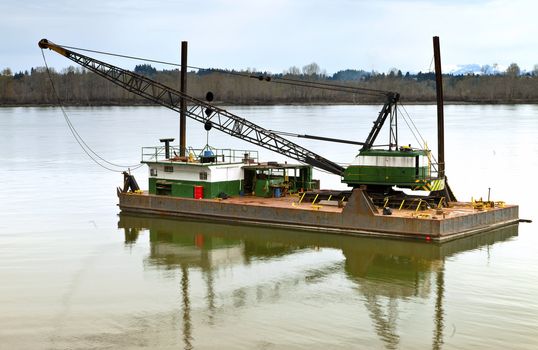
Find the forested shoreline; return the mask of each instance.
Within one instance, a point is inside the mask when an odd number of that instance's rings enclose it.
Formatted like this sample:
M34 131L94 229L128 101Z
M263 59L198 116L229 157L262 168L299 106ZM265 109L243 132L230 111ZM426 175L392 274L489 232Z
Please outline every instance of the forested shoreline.
M435 78L433 73L404 74L400 71L393 70L386 74L353 70L341 71L330 76L320 73L315 62L312 70L291 69L281 74L273 75L270 82L247 77L261 75L266 73L243 71L226 72L212 69L188 73L188 94L202 100L208 91L214 92L216 103L244 105L267 104L342 104L347 103L364 104L381 102L379 97L363 94L353 94L330 90L309 88L283 83L286 79L314 81L326 84L335 84L372 89L399 92L404 103L430 103L435 101ZM520 74L519 68L511 66L505 73L492 75L443 75L444 96L447 103L504 103L508 104L525 103L538 103L538 74L532 73ZM97 75L81 68L70 67L59 72L49 72L62 105L79 106L152 105L152 102L128 92ZM59 104L45 67L38 67L25 72L13 73L8 69L4 69L0 75L0 106L42 106ZM173 88L179 89L179 70L165 70L159 71L148 65L135 66L135 71Z

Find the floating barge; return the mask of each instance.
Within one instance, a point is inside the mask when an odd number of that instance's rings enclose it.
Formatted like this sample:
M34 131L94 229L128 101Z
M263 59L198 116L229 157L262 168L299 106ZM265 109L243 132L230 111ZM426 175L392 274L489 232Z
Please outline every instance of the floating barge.
M226 200L214 199L192 199L152 195L147 193L141 194L120 193L119 198L119 207L123 213L136 214L150 214L162 216L179 217L217 222L239 222L270 227L289 228L338 234L445 241L475 234L518 223L518 207L512 205L480 211L474 210L470 203L452 203L452 207L443 209L443 215L436 214L434 209L418 214L412 210L395 211L391 216L383 215L361 189L354 189L347 205L343 208L331 206L315 206L308 204L296 204L295 198L289 197L274 199L235 197Z
M350 191L321 191L316 189L320 183L311 179L312 170L311 166L273 163L257 163L257 152L249 151L217 150L191 150L191 160L183 161L166 158L164 147L144 148L142 162L149 166L149 191L128 192L118 188L119 204L122 213L184 218L215 222L242 223L266 227L285 228L349 235L444 241L471 235L518 223L518 206L489 202L472 203L450 202L446 204L414 198L402 200L400 206L387 212L386 205L377 206L367 191L357 188ZM305 199L307 193L311 194L310 199ZM200 156L192 156L196 151Z

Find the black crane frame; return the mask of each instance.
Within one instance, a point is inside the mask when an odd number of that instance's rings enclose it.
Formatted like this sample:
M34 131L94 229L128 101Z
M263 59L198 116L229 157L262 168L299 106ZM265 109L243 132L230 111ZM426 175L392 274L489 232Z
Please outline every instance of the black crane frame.
M138 95L177 112L180 112L180 102L182 97L190 105L187 111L187 116L202 123L210 122L215 129L296 160L309 164L337 175L343 175L343 167L305 148L230 112L166 86L149 78L61 47L43 38L38 44L42 49L47 48L53 50L89 70L99 75L130 92Z

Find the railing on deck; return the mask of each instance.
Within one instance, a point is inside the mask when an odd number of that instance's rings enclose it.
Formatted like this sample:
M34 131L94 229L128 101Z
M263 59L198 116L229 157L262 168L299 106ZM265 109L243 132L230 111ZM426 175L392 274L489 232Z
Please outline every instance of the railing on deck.
M158 146L156 147L142 147L142 162L154 162L158 161L177 162L206 163L228 164L233 163L243 163L250 164L258 162L258 152L250 150L219 149L207 146L202 149L187 148L186 157L179 157L180 151L178 146L169 146L169 159L166 158L165 146Z

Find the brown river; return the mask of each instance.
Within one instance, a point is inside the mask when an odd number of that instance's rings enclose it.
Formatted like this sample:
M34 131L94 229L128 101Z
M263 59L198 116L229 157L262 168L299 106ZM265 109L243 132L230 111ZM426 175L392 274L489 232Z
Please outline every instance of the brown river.
M99 167L78 147L59 108L0 108L0 187L0 349L491 349L538 349L538 239L536 175L538 171L538 106L462 105L445 107L446 164L451 185L458 199L485 198L490 188L492 199L520 205L520 217L535 221L442 244L351 237L255 227L118 215L116 187L122 184L122 174ZM177 137L178 116L164 109L145 107L109 107L105 108L67 108L68 117L88 145L104 159L117 164L135 165L140 161L141 147L158 145L158 138ZM268 107L231 107L227 109L269 129L359 140L365 139L379 110L378 106L276 106ZM207 136L202 124L188 122L187 143L199 149L208 141L214 147L248 149L257 147L212 130ZM405 106L434 153L436 145L435 106ZM357 152L356 146L301 140L293 140L336 162L349 163ZM343 188L338 177L316 171L323 188ZM401 120L400 143L417 145ZM147 189L147 168L133 171L141 187ZM263 160L286 160L282 156L258 149ZM389 138L384 130L379 138Z

